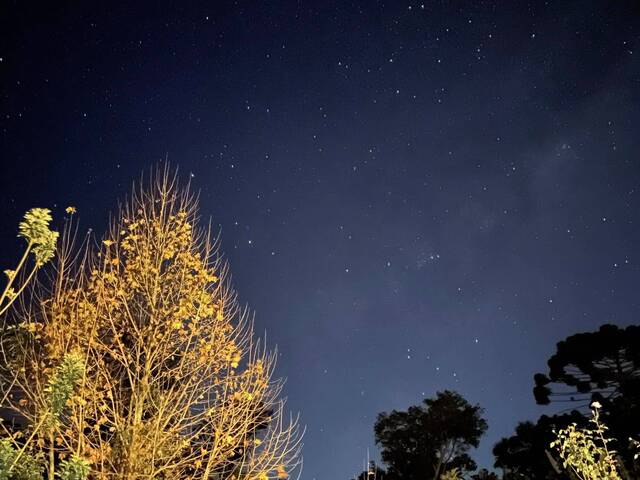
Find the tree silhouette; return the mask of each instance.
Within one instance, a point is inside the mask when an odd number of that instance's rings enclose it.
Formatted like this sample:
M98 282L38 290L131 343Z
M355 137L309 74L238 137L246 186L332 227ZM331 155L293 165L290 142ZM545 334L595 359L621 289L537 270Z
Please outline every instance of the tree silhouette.
M611 434L617 441L615 446L628 468L633 468L632 454L628 448L628 439L640 437L640 326L634 325L622 328L609 324L600 326L598 331L575 334L558 343L556 352L548 361L549 370L547 374L538 373L534 377L535 386L533 390L536 403L545 405L555 402L568 402L574 404L579 408L585 409L594 401L598 401L602 406L602 419L607 425Z
M586 408L592 401L597 400L603 404L622 396L635 399L640 398L640 326L632 326L622 329L614 325L606 324L600 327L598 331L575 334L557 343L557 351L548 361L549 370L548 374L537 373L534 377L535 386L533 392L537 403L543 405L560 400L577 402ZM570 388L563 389L560 385Z
M486 468L485 470L484 468L479 471L471 476L471 480L499 480L499 478L496 473L492 472L489 472Z
M487 423L481 416L484 410L478 405L472 406L458 393L449 390L436 393L436 398L425 399L421 405L409 407L407 411L384 412L379 414L374 429L377 443L382 447L381 455L383 460L388 466L388 476L402 480L424 480L425 477L437 480L444 471L457 468L464 472L474 471L477 466L467 453L470 447L477 447L481 437L487 429Z
M577 408L569 413L550 416L542 415L537 423L523 422L517 426L515 435L501 440L494 447L495 467L503 469L505 480L520 478L552 479L567 478L565 474L558 474L549 455L549 444L554 438L553 430L565 428L572 423L585 427L589 420L581 412L597 399L603 406L602 416L612 437L616 439L615 447L628 470L633 471L633 453L629 451L628 437L636 438L640 432L640 327L634 326L623 328L607 324L600 327L598 331L575 334L558 343L556 352L548 361L549 370L547 374L539 373L534 376L534 398L538 404L567 403Z
M550 450L549 445L556 438L552 430L566 427L572 423L586 426L587 420L585 416L575 410L568 414L551 416L542 415L536 423L528 421L519 423L513 436L501 440L492 448L495 459L494 467L503 469L503 480L519 479L524 478L552 480L566 478L566 475L558 474L552 463L556 459Z

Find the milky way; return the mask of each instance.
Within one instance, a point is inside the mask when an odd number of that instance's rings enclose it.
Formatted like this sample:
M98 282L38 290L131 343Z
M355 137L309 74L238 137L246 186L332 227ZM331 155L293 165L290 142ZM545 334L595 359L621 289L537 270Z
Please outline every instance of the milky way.
M76 205L83 229L104 230L110 211L142 172L166 157L200 192L202 214L219 230L240 298L256 311L256 326L281 353L277 373L285 378L289 406L306 424L304 479L348 480L360 469L368 451L377 457L372 428L377 412L412 405L442 389L454 389L485 408L490 429L474 456L482 466L492 466L491 447L500 437L510 434L518 421L556 411L534 405L532 379L562 338L610 322L625 325L638 320L640 271L639 146L640 104L640 16L636 2L417 2L184 2L183 6L140 1L66 7L57 3L10 2L0 15L0 192L2 265L14 260L20 248L14 226L28 207L51 207L60 221L67 205Z

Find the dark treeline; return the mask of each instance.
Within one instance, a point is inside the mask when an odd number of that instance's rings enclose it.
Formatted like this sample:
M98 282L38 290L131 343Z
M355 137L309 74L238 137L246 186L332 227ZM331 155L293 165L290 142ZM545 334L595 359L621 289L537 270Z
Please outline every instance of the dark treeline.
M456 392L443 391L406 410L380 413L374 427L376 443L380 448L384 467L371 463L368 469L360 474L356 480L448 480L463 478L475 480L573 480L584 477L569 467L565 468L558 452L549 445L557 438L557 432L573 424L579 429L593 426L591 406L598 408L599 419L606 428L602 435L612 440L607 446L621 476L630 479L640 478L640 464L633 440L640 438L640 326L618 327L607 323L594 332L578 333L558 342L556 352L547 360L548 370L534 375L532 400L542 405L556 406L555 413L541 416L536 422L526 421L518 423L512 436L500 440L493 448L495 473L483 468L479 471L468 451L473 447L477 447L487 427L482 408L471 404ZM605 459L592 452L594 459L602 464ZM591 478L621 478L615 475L600 477L594 474Z

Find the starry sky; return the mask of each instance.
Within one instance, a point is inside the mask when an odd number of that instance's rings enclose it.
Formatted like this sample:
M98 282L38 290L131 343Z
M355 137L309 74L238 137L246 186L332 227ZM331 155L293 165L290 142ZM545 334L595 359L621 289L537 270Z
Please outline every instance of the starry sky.
M32 206L50 207L61 221L66 205L76 205L83 228L103 232L110 213L141 173L166 158L201 192L201 212L219 229L240 298L256 310L256 326L281 353L277 373L286 378L288 405L306 423L304 479L347 480L359 471L368 452L376 459L372 427L378 411L404 409L441 389L454 389L484 407L490 429L474 455L480 466L492 466L492 444L512 432L517 422L558 410L534 405L532 374L542 370L558 339L611 322L624 326L638 320L640 269L640 7L633 1L484 2L412 1L133 2L13 2L0 5L0 245L4 265L19 254L15 228L23 212Z

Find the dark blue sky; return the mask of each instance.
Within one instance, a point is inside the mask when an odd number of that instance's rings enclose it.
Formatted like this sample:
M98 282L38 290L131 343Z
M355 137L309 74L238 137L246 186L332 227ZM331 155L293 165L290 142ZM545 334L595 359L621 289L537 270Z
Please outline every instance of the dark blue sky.
M166 157L201 190L202 211L219 229L241 299L256 310L258 327L281 352L278 374L288 378L285 390L291 410L300 412L307 427L303 479L347 480L360 469L369 449L376 456L372 427L378 411L405 408L445 388L454 389L485 408L490 428L475 457L482 466L492 465L491 448L500 437L510 434L518 421L556 410L534 405L531 375L542 370L558 339L610 322L625 326L638 320L640 268L640 11L637 2L330 2L108 2L70 6L72 2L9 2L0 6L0 191L2 264L9 262L19 253L14 227L27 207L48 205L60 219L67 205L77 205L83 227L103 231L110 212L140 173Z

